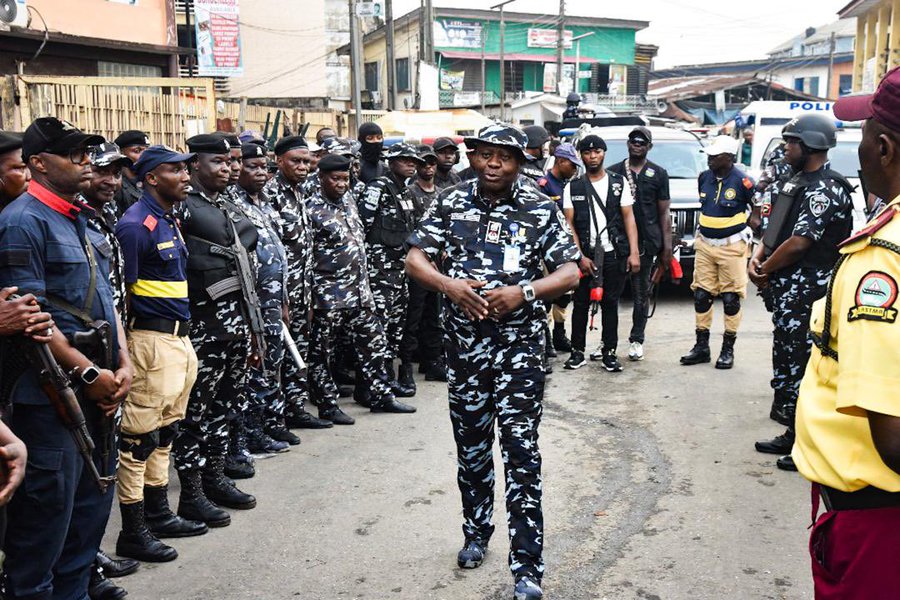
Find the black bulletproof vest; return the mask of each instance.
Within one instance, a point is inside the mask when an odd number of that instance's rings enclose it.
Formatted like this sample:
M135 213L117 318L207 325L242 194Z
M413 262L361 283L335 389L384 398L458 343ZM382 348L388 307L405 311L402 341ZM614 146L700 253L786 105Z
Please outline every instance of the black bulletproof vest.
M589 203L593 203L594 210L602 210L598 199L589 178L585 176L572 180L569 185L574 211L574 227L582 246L581 250L587 256L592 256L593 249L589 247L592 218ZM620 175L607 171L607 176L609 188L606 204L602 209L606 219L607 232L615 250L620 258L628 255L628 243L624 233L624 224L621 213L621 199L623 187L625 183L624 178ZM598 244L600 233L598 230Z
M380 214L376 215L372 226L366 238L367 243L380 245L403 252L405 242L414 230L417 222L424 212L422 205L418 198L406 187L399 189L393 177L389 176L385 188L390 199L394 204L394 211L385 210ZM413 207L412 211L405 210L401 204L401 200L407 200Z

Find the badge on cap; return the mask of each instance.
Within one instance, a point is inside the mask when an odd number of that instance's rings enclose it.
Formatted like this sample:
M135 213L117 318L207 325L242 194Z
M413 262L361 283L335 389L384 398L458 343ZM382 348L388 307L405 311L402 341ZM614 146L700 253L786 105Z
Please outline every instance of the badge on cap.
M879 271L870 271L862 277L858 285L856 295L856 305L850 309L847 319L849 323L858 320L866 320L879 322L894 323L897 318L897 309L893 308L898 296L898 286L894 278L887 274Z

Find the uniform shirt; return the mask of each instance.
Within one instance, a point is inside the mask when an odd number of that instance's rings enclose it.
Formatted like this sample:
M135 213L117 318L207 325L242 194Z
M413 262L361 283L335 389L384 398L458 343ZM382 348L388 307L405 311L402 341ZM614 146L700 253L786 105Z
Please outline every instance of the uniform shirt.
M121 186L114 196L117 216L122 216L128 208L138 201L143 194L142 186L142 182L130 179L127 175L123 173L122 182Z
M88 220L93 211L87 204L71 204L33 180L28 191L7 206L0 214L0 287L18 286L20 294L33 293L44 310L50 313L59 331L71 341L74 334L88 329L80 319L48 302L48 295L54 296L80 309L87 305L92 261L95 266L95 288L91 302L90 316L94 319L108 321L111 327L114 357L119 355L117 321L109 275L112 248L103 235L88 225ZM34 370L29 368L22 376L12 394L12 402L24 404L48 404L49 400L40 388Z
M279 225L280 215L266 200L264 192L259 193L255 202L243 188L237 187L231 196L234 203L255 227L258 233L258 240L256 248L257 291L261 302L265 307L281 306L287 302L287 259L286 250L281 240L281 234Z
M671 200L668 173L664 168L649 160L636 175L629 167L627 159L609 167L609 171L622 175L634 198L634 214L639 237L639 242L644 251L654 255L662 249L663 235L670 235L670 223L660 224L658 208L659 203ZM634 188L630 187L633 180Z
M851 220L852 201L845 188L832 179L824 178L806 189L800 207L799 217L793 229L792 235L805 237L814 242L819 242L827 232L836 227L849 230L847 226ZM821 169L829 169L830 165L826 163Z
M119 218L116 233L124 258L124 280L131 297L131 317L148 318L161 318L176 321L189 321L191 316L188 297L187 270L188 252L177 221L171 212L166 212L149 194L145 194Z
M462 181L459 175L451 168L446 174L442 173L440 169L435 170L434 183L438 190L442 190L457 185Z
M414 181L408 186L410 191L418 200L423 211L427 210L431 205L438 194L442 189L435 184L435 188L432 192L427 192L419 185L417 181Z
M540 190L552 200L554 200L561 209L562 207L562 198L567 182L559 179L554 175L552 169L537 181Z
M831 296L830 349L837 351L838 361L826 355L815 345L800 388L796 419L796 439L792 455L801 474L808 479L843 491L855 491L870 485L891 492L900 492L900 476L885 464L874 446L867 417L868 410L900 418L900 399L897 392L900 387L900 322L898 318L898 283L900 277L900 196L885 209L880 217L840 249L845 257L835 274ZM821 344L827 297L814 303L810 329ZM894 249L872 245L874 240Z
M612 252L614 248L609 236L606 217L603 210L599 209L595 204L593 213L597 219L591 218L590 243L586 247L592 248L596 246L598 227L600 232L600 242L605 252ZM605 207L609 191L609 181L605 172L603 178L591 182L601 202ZM622 188L621 207L631 206L635 203L629 187L626 183ZM567 185L564 191L563 200L563 209L574 209L571 193L571 188ZM589 197L587 201L594 202Z
M514 184L511 197L493 206L481 196L478 181L473 181L442 191L407 243L411 246L419 247L435 263L446 252L442 267L449 277L460 279L473 279L485 282L484 291L505 286L526 284L543 276L545 266L551 272L568 262L577 261L581 256L564 216L556 204L532 188ZM501 320L471 321L455 304L447 302L445 316L446 332L466 348L477 338L488 337L500 344L512 343L523 336L534 337L542 335L544 314L539 302L527 302Z
M389 220L398 226L405 224L411 231L423 212L417 198L411 193L405 183L400 181L392 173L370 183L365 193L358 203L359 214L367 240L376 224L376 220ZM378 242L367 241L368 261L370 274L391 272L395 274L404 272L406 250L402 247L390 247ZM394 283L403 283L395 279Z
M122 322L127 323L128 316L124 275L124 262L119 242L115 235L116 226L118 221L116 212L117 208L113 202L108 202L103 205L100 213L94 212L89 214L88 226L103 235L113 250L110 260L109 280L112 289L115 306Z
M293 304L304 307L310 306L312 292L311 288L313 259L312 252L312 236L306 208L299 186L291 185L279 171L265 186L264 193L269 203L279 214L279 225L286 254L288 267L287 272L288 294Z
M356 205L350 193L346 193L340 200L332 201L319 191L307 200L307 205L313 241L313 307L319 309L374 308L374 300L368 281L365 238Z
M701 235L713 239L722 239L744 232L747 228L747 210L753 202L754 191L754 182L737 168L733 169L720 180L711 170L704 171L698 178L698 189L701 211L699 222Z

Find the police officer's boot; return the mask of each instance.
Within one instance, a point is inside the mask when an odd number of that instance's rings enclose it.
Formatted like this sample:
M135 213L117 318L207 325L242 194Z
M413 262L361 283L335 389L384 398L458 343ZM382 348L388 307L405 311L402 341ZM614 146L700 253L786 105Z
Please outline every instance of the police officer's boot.
M758 441L755 444L755 448L758 452L771 454L786 455L791 452L795 439L795 432L793 427L788 427L784 433L770 440Z
M140 565L139 561L132 559L114 559L109 556L101 549L98 549L96 557L96 563L102 570L105 577L112 578L123 577L132 574L137 571Z
M796 406L796 400L792 394L779 390L775 390L772 406L770 410L770 418L780 424L787 426L791 425L793 421L792 417L793 411Z
M682 365L692 365L711 362L711 357L709 344L710 334L709 330L696 329L696 343L689 353L681 357L680 361Z
M544 339L545 343L544 356L545 360L550 358L554 358L559 355L554 347L554 343L555 337L551 335L549 325L546 323L544 323Z
M224 473L224 457L217 456L208 459L202 473L202 482L203 490L207 498L218 505L234 509L253 509L256 505L256 500L254 496L244 493L225 478Z
M128 595L127 591L123 588L118 586L106 577L102 569L96 561L91 567L90 577L88 591L88 597L92 600L120 600Z
M572 350L571 342L566 335L564 323L555 323L553 331L553 347L560 352L571 352Z
M442 357L428 363L425 373L425 381L434 381L447 382L447 365Z
M200 469L178 472L181 488L177 515L189 520L203 522L209 527L224 527L230 525L230 516L228 512L218 507L208 499L203 490Z
M725 332L723 336L723 342L721 351L715 365L715 369L732 369L734 362L734 346L736 339L736 333L730 332Z
M384 368L386 375L388 384L395 396L404 398L415 396L415 389L398 382L395 376L392 361L386 361Z
M118 537L116 547L116 554L126 557L146 562L167 562L176 559L178 554L175 549L163 543L150 532L145 521L144 508L144 501L128 504L120 504L122 519L122 529Z
M158 538L174 538L198 536L208 532L208 527L201 522L186 520L174 514L169 507L168 498L168 486L144 486L145 516L147 525L152 534Z
M417 389L413 376L413 364L408 362L404 362L400 364L398 371L398 383L402 386L404 386L412 390L414 395L416 393Z

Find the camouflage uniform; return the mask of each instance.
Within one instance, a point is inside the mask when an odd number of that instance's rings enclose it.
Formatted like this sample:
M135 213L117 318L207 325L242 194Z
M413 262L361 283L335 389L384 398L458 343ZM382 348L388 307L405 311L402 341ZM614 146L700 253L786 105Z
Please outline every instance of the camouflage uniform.
M311 289L313 257L310 225L300 186L292 186L279 171L267 184L263 193L269 204L279 216L278 224L287 259L287 295L289 300L290 332L304 361L307 357L310 332L308 314L311 304ZM282 389L287 406L285 411L304 410L309 397L308 384L308 372L299 368L293 359L282 361Z
M88 226L102 234L113 249L113 253L110 259L110 271L109 278L113 294L114 304L123 324L127 323L127 308L124 275L124 262L118 240L115 235L115 230L118 219L116 212L116 205L112 202L104 204L100 213L92 213L88 221Z
M398 245L388 245L383 239L375 235L377 228L392 234L404 230L411 232L416 222L423 212L418 199L409 189L404 182L400 181L391 173L372 182L359 202L359 213L366 236L368 273L375 304L375 312L383 329L387 344L387 364L389 365L398 354L409 297L405 272L405 250L402 239Z
M384 370L384 362L386 354L383 330L374 314L374 300L367 273L365 242L361 222L351 194L347 193L337 202L330 201L319 191L306 201L313 237L314 260L313 279L314 313L309 361L311 388L321 415L337 406L338 391L331 374L329 360L336 330L343 327L348 329L358 356L360 372L371 392L373 405L393 398Z
M500 321L471 322L457 306L447 303L444 320L450 412L458 453L458 483L462 496L464 520L463 529L466 539L488 540L493 533L494 475L492 452L495 420L500 430L500 445L506 472L506 500L511 544L508 563L516 579L532 577L540 581L543 571L543 519L541 507L541 460L537 443L545 377L542 365L544 342L544 314L540 303L527 303ZM486 290L508 285L523 284L542 277L544 265L551 271L581 257L563 216L556 204L530 186L515 184L511 199L492 207L480 196L477 179L442 191L408 242L435 261L445 252L444 269L449 277L484 281ZM504 268L505 247L518 246L521 255L513 268Z

